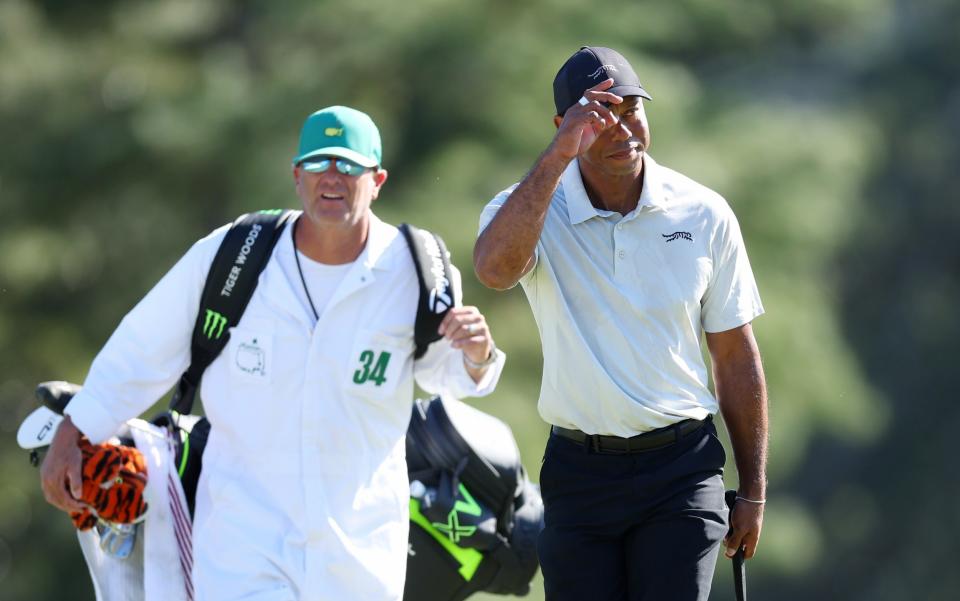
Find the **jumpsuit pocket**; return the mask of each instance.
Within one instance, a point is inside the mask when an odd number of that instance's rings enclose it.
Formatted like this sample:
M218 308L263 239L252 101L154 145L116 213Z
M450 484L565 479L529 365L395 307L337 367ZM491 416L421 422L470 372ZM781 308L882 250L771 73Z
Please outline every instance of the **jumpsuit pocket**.
M359 331L353 345L347 370L345 388L353 394L380 403L388 402L394 398L400 381L403 377L403 369L413 350L412 339L367 329Z
M230 339L227 346L226 353L231 375L240 381L250 384L268 384L272 381L273 363L273 337L267 328L234 327L230 331Z

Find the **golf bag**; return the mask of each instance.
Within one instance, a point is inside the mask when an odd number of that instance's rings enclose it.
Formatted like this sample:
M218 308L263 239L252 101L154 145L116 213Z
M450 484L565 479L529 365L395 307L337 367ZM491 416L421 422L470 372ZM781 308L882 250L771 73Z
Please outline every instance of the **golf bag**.
M479 591L501 594L526 595L538 567L536 539L543 526L543 508L539 490L526 476L512 432L504 422L455 399L436 397L415 402L406 440L408 471L411 483L409 551L404 601L460 601Z

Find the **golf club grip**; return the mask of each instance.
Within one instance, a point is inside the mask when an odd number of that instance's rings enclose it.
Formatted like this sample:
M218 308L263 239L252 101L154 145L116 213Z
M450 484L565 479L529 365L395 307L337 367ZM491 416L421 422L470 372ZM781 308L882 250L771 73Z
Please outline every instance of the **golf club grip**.
M741 546L732 558L732 564L734 576L735 593L737 601L746 601L746 585L744 548ZM730 519L732 519L732 511L737 499L737 491L728 489L725 493L725 499L730 511Z

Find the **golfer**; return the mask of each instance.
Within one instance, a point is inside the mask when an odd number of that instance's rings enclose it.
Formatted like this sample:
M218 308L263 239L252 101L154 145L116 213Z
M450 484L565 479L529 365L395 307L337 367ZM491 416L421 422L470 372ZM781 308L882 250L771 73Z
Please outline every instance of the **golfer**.
M538 544L548 601L599 600L693 601L707 599L720 543L728 531L722 472L726 457L711 417L721 411L731 438L739 477L739 493L726 546L728 556L743 545L751 558L760 535L766 491L767 399L760 357L750 324L763 310L736 218L722 196L655 161L648 153L652 139L643 103L650 98L626 58L610 48L583 47L564 62L554 81L556 135L522 181L496 196L484 209L474 253L475 270L483 284L501 290L522 284L540 331L544 360L539 412L552 427L540 476L546 523ZM708 372L699 345L704 332L712 363L716 395L708 387Z

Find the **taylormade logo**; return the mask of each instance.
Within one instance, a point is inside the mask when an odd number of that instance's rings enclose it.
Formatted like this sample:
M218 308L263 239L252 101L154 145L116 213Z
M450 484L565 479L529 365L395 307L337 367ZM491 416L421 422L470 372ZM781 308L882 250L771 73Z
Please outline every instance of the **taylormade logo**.
M249 254L259 235L263 226L259 224L254 224L251 228L238 254L221 291L221 296L230 296L238 278L243 266L246 262Z
M437 314L442 313L454 305L450 290L450 283L445 274L441 250L435 238L428 233L420 232L424 242L424 247L430 258L429 272L433 276L435 284L429 294L428 305L431 311Z

